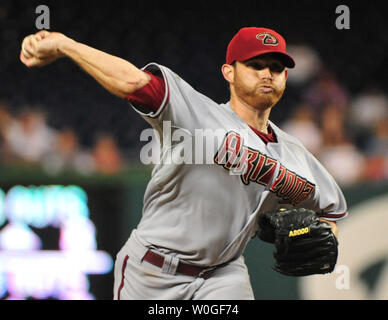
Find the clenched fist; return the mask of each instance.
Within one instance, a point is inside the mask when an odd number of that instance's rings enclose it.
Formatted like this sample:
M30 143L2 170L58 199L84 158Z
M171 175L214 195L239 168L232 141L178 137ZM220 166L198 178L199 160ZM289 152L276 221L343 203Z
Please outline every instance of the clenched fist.
M20 55L20 59L27 67L42 66L46 65L54 61L63 56L60 50L60 45L67 41L74 41L63 34L56 32L50 32L43 30L35 34L30 35L24 38L21 49Z

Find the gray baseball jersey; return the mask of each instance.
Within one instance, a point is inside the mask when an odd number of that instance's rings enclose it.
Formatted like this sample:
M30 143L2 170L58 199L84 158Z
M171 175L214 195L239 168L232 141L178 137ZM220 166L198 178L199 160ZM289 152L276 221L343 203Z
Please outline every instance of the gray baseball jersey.
M200 93L168 68L151 62L144 69L163 77L166 89L164 100L157 112L144 113L138 106L132 105L153 127L160 135L160 160L153 169L152 176L145 193L142 219L135 231L137 236L145 246L152 246L167 254L171 254L187 262L203 266L217 265L236 259L241 256L248 242L255 234L258 215L265 211L281 207L298 206L312 209L328 220L336 220L345 217L347 213L346 202L340 189L332 177L314 157L303 146L298 140L284 132L273 123L268 122L276 136L277 141L266 143L232 110L229 103L219 104Z

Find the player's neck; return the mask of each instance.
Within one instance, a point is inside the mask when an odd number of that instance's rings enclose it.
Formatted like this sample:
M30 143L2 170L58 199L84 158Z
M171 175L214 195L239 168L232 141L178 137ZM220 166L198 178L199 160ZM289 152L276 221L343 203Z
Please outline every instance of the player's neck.
M237 98L232 97L230 100L231 109L245 122L250 126L264 133L268 133L267 129L269 116L270 114L271 108L256 108L249 105L242 101Z

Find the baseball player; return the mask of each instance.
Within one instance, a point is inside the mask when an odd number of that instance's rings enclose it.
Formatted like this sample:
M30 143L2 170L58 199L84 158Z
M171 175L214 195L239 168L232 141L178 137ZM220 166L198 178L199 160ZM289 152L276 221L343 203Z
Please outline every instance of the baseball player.
M145 193L142 219L116 257L114 276L114 299L254 299L247 268L243 258L244 249L251 238L256 236L275 245L275 270L293 276L331 272L336 262L337 254L337 229L335 221L347 215L346 201L338 185L323 167L296 139L279 129L269 118L271 110L281 98L286 86L288 70L295 66L294 60L286 51L286 40L275 31L267 28L246 27L239 30L227 46L226 59L221 71L230 88L230 100L220 105L197 91L170 69L156 63L151 63L140 69L127 61L77 42L60 33L43 31L27 36L23 41L20 59L27 67L42 66L62 57L69 57L110 92L126 100L145 119L150 123L160 137L160 160L155 166ZM221 133L221 138L203 153L204 148L197 147L200 132ZM187 160L209 158L209 152L211 161L196 162Z

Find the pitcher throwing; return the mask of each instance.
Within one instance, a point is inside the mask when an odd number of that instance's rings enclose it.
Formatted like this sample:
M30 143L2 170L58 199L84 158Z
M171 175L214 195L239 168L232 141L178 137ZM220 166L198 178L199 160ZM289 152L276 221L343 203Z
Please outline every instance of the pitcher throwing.
M268 28L244 27L230 41L221 71L230 88L230 101L219 104L198 92L169 68L153 62L140 69L127 61L77 42L60 33L44 31L25 37L19 59L28 67L43 66L65 56L70 58L111 93L126 100L160 135L160 158L154 169L145 193L142 218L118 254L115 263L114 299L255 299L243 257L244 249L251 238L257 236L262 240L275 243L275 270L291 276L300 276L333 271L337 257L337 229L335 221L347 215L346 201L340 189L332 177L298 140L279 129L269 118L271 110L281 98L285 89L288 72L296 65L286 50L286 42L280 34ZM221 138L209 148L186 145L200 132L210 133L221 132ZM198 164L184 160L208 158L212 159ZM171 130L164 130L166 122ZM180 135L182 139L172 138Z

